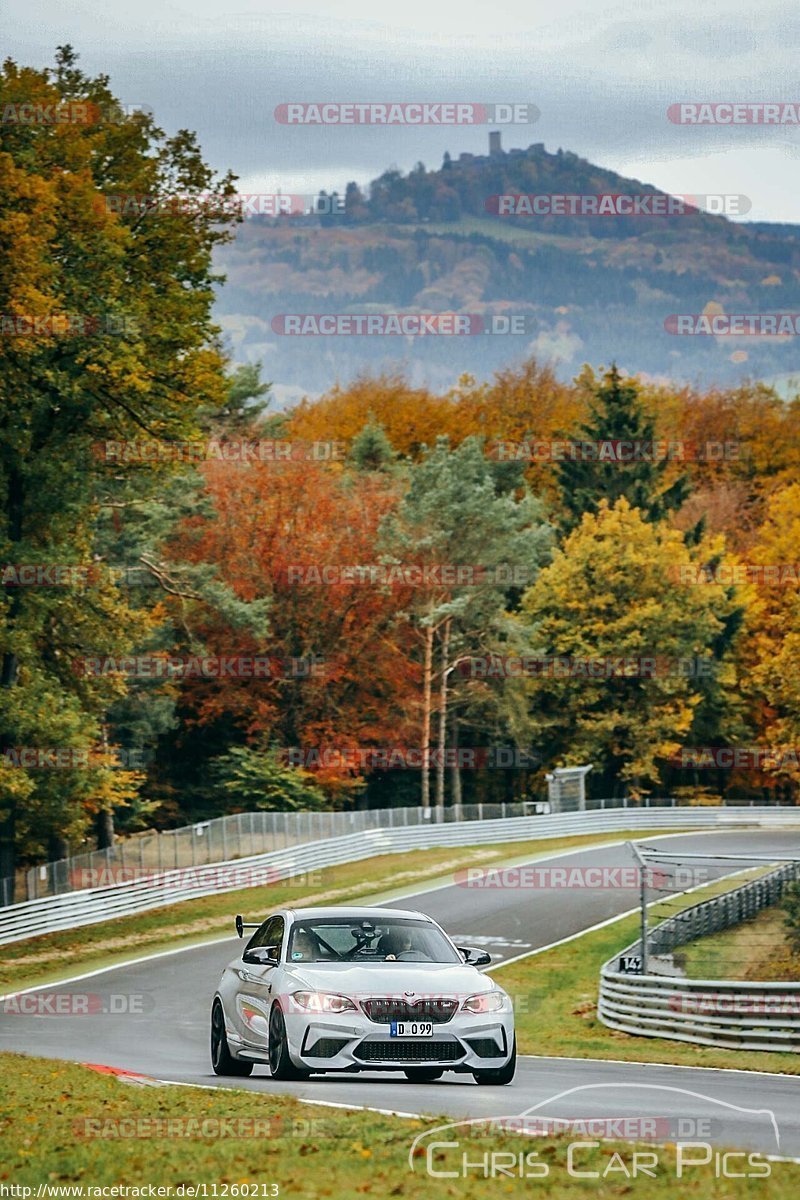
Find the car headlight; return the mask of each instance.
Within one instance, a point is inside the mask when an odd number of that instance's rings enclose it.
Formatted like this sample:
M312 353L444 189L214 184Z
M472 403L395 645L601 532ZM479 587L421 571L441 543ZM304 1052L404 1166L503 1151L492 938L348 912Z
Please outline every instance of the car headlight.
M345 996L338 994L297 991L290 996L291 1001L304 1011L320 1013L343 1013L349 1011L357 1011L354 1002Z
M504 1008L505 994L500 991L491 991L470 996L462 1003L462 1011L466 1011L476 1014L480 1014L499 1011Z

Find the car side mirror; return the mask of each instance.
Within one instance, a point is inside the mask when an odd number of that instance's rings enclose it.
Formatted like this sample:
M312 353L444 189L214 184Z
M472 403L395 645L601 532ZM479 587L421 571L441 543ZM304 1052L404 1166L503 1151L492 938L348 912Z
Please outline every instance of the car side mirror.
M245 951L242 957L244 962L256 965L267 966L277 966L279 961L278 954L280 949L276 946L262 946L260 947L255 947L248 951Z
M458 947L459 952L463 955L465 963L476 967L488 965L491 961L491 955L487 952L476 948L466 947Z

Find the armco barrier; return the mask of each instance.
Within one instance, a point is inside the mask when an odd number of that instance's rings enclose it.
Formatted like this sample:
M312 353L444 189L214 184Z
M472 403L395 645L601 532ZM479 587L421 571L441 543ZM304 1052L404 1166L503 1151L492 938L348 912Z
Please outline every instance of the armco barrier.
M723 980L701 980L653 974L641 975L623 974L617 969L620 957L640 954L642 943L639 939L602 966L597 1017L611 1029L642 1036L658 1037L726 1048L768 1050L800 1053L800 982L763 982ZM787 885L800 877L800 864L791 863L729 892L700 903L656 926L647 940L649 956L664 954L696 938L731 927L751 917L780 898Z
M482 803L424 809L417 805L399 808L349 811L251 811L210 819L172 830L150 831L117 840L112 847L78 853L57 861L38 864L26 872L25 900L30 900L103 885L109 873L121 869L127 878L146 873L227 862L238 858L282 850L302 844L375 829L525 816L543 812L563 813L581 810L640 807L624 798L586 800L585 805L573 799L552 807L545 801ZM0 880L3 905L24 899L13 894L14 879ZM645 807L675 807L675 798L647 797Z
M648 954L652 956L667 954L679 946L708 935L728 929L754 917L760 911L777 903L781 898L787 886L800 878L800 863L791 862L740 886L692 906L663 921L651 930L647 938Z
M615 1030L638 1035L671 1039L724 1048L800 1052L800 982L748 982L684 979L662 976L636 976L618 975L603 968L598 1014L603 1023Z
M188 899L266 884L324 867L358 861L378 855L443 846L458 846L553 838L625 830L730 828L745 825L789 826L800 823L800 810L770 806L735 809L698 807L626 809L455 822L369 830L295 846L288 849L217 864L159 872L107 887L93 888L16 904L0 910L0 945L37 935L102 922L115 917L135 914ZM260 908L264 902L263 895L259 895Z
M26 871L26 900L103 885L109 873L121 870L129 879L140 874L226 862L243 857L283 850L298 845L369 830L444 822L525 816L541 810L542 802L521 802L449 806L423 809L418 805L402 808L343 811L255 811L232 814L199 822L173 830L151 831L117 840L112 847L79 853L53 862L39 864ZM598 807L625 805L626 801L598 801ZM6 896L4 903L14 902Z

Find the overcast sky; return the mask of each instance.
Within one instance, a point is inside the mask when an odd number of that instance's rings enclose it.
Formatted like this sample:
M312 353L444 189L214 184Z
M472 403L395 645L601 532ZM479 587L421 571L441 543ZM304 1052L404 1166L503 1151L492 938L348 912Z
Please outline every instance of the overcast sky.
M49 65L57 43L72 42L87 73L107 72L122 102L150 105L163 129L196 129L208 162L239 174L241 191L342 189L347 180L368 181L389 166L439 165L444 151L484 151L488 128L302 127L278 125L272 114L277 104L290 101L469 101L534 103L542 114L535 125L509 127L502 135L505 148L543 141L550 152L562 146L606 167L674 193L730 193L748 195L754 204L748 219L797 222L800 187L800 127L695 127L670 124L667 106L680 101L800 101L797 78L798 6L779 0L727 0L724 5L685 0L556 0L512 0L499 3L404 0L368 4L362 0L300 0L293 6L271 0L230 0L231 12L218 0L0 0L2 53L26 65Z

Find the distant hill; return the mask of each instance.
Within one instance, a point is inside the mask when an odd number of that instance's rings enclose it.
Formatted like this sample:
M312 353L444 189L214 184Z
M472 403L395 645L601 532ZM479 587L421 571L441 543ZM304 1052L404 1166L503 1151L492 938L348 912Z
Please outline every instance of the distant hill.
M607 364L613 357L624 368L651 376L708 383L779 376L795 371L797 339L723 338L672 335L664 329L665 318L674 313L797 311L800 270L800 225L736 222L689 207L683 215L552 215L498 216L497 196L647 196L650 207L667 206L663 193L644 183L619 176L564 150L549 154L541 143L522 150L448 158L438 170L386 171L364 193L348 184L343 213L329 216L251 217L218 259L229 280L220 294L216 311L239 358L264 360L266 376L285 388L320 392L365 370L403 369L412 382L447 388L465 371L481 377L531 354L554 363L562 376L573 374L584 361ZM398 312L509 314L524 318L525 334L513 336L421 337L286 337L273 332L272 319L283 313Z

